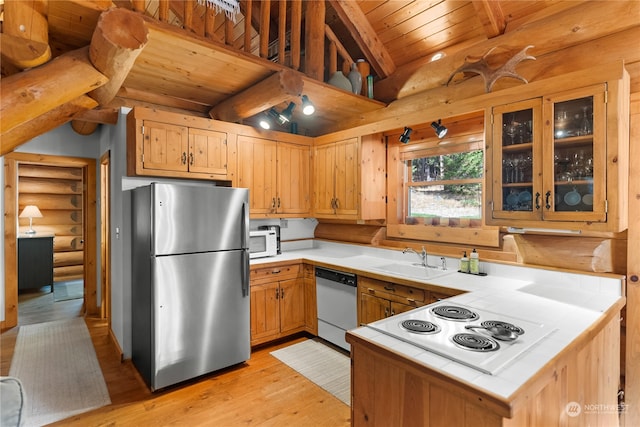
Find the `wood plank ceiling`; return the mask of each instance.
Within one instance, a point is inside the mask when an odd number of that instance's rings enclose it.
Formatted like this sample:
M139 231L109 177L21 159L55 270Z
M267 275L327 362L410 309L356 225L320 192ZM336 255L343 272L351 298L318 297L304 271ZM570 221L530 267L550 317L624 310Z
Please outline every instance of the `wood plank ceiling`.
M260 14L264 1L240 1L241 12L234 24L222 14L214 15L194 0L54 0L40 0L45 4L49 43L54 58L76 49L88 46L101 13L111 7L144 10L146 25L149 31L147 43L133 65L115 99L106 108L143 105L205 117L212 107L253 86L286 66L260 56ZM400 72L429 64L434 54L451 55L504 32L515 29L530 19L571 6L576 2L543 1L357 0L330 0L326 3L325 24L333 31L351 59L365 58L371 65L372 72L382 91L379 96L374 88L374 99L352 94L324 83L330 78L328 70L329 50L325 51L324 82L305 76L303 92L316 104L317 112L313 117L302 116L298 107L293 113L301 132L313 136L321 135L329 129L336 130L348 118L383 108L397 97L398 89L385 89L384 82ZM270 11L269 45L277 44L280 2L273 0ZM2 83L8 75L27 72L12 67L2 58ZM245 37L244 18L251 13L250 35ZM303 1L301 31L304 35L305 11L310 2ZM18 23L3 22L3 32ZM256 116L244 120L244 124L255 125ZM290 6L295 0L287 0L287 13L290 21ZM8 105L5 114L12 112Z

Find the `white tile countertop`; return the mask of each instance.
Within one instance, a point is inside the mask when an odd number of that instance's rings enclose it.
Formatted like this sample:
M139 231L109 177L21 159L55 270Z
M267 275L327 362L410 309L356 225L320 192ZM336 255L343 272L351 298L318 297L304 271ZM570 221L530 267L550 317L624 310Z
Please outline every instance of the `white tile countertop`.
M604 312L621 300L623 294L624 276L609 274L576 273L504 264L482 262L482 269L488 276L476 276L457 272L458 259L446 258L448 270L443 276L441 270L435 270L434 277L401 277L414 281L463 291L467 293L451 297L445 301L491 311L516 318L529 320L545 324L552 332L492 376L366 327L355 328L350 333L389 349L454 379L506 399L514 393L539 370L598 320ZM252 260L252 265L301 259L325 264L337 269L344 268L365 274L369 272L388 276L391 281L396 275L378 270L379 266L396 262L418 262L416 254L403 254L401 250L393 250L312 240L289 242L283 242L283 253L277 256ZM429 254L429 263L439 265L439 256Z

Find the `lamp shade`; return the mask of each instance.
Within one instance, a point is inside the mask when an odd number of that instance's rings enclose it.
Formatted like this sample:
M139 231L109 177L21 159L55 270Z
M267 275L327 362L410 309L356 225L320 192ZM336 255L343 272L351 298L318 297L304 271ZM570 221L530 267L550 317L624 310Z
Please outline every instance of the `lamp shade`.
M19 215L20 218L39 218L43 217L43 216L37 206L33 205L27 205Z

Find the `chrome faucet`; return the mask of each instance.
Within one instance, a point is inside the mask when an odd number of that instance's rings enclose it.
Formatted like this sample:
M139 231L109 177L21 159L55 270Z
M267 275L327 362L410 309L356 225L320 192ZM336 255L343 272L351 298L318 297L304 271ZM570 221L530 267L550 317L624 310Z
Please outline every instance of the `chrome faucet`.
M444 256L440 258L441 262L441 268L442 270L446 270L447 268L446 259Z
M422 246L422 250L421 253L416 252L415 250L409 247L403 250L403 254L409 253L413 253L417 255L420 259L421 263L421 266L425 267L433 268L437 268L436 266L432 266L428 264L428 257L427 252L424 246Z

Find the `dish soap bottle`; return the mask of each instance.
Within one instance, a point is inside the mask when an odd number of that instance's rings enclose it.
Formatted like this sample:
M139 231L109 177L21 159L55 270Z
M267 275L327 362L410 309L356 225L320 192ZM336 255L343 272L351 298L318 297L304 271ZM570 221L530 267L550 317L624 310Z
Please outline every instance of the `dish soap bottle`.
M465 273L469 273L469 259L467 256L466 250L465 252L464 250L462 258L460 260L460 272Z
M479 274L479 256L475 248L474 248L471 254L470 253L469 268L469 272L472 274Z

